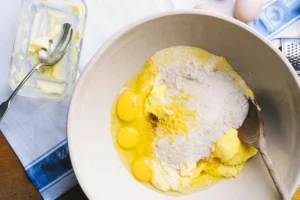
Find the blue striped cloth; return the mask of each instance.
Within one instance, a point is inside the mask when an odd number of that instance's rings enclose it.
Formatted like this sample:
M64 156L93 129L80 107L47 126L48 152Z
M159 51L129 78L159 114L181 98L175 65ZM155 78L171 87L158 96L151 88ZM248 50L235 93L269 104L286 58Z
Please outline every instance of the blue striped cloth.
M41 155L41 156L34 160L25 167L26 172L28 176L37 189L42 195L46 199L52 199L57 196L52 194L63 193L72 187L77 183L72 167L70 159L68 150L68 146L66 140L64 140L58 144L45 153ZM62 187L63 183L65 185Z
M57 103L30 99L18 96L15 100L10 111L5 118L1 126L1 130L15 151L23 165L29 178L45 200L50 200L55 199L77 184L70 160L66 136L66 124L68 105L69 101ZM123 26L136 19L141 17L159 12L182 8L192 8L199 0L155 0L151 1L143 0L130 1L114 0L107 1L103 0L89 0L87 2L89 9L89 16L87 24L87 29L79 69L82 70L88 61L100 46L115 32ZM300 34L300 0L272 0L267 2L263 10L257 19L248 25L270 39L279 36L294 36ZM16 16L21 4L21 0L14 0L13 3L8 0L1 0L0 7L0 13L4 13L10 16L10 20L4 20L0 21L0 27L7 27L8 32L0 32L0 41L6 41L0 52L3 58L0 58L0 62L4 63L1 67L2 73L0 73L0 100L4 101L11 91L9 90L7 77L2 74L9 73L9 64L11 48L13 43L13 36L16 30L15 27L17 20ZM216 5L225 3L223 2L211 2Z
M267 2L257 19L249 23L249 25L259 32L264 36L268 37L270 39L277 37L283 36L287 37L288 36L297 36L300 32L300 0L272 0ZM284 31L288 28L288 32Z

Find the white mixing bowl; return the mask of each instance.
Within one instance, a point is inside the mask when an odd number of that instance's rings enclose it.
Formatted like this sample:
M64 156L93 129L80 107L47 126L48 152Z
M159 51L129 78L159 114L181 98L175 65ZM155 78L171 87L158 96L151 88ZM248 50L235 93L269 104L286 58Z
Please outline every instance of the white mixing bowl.
M69 150L75 172L81 186L89 198L93 200L128 200L166 200L170 199L185 200L213 199L232 200L271 200L278 199L278 195L266 169L259 155L247 162L245 169L239 177L221 181L217 184L205 190L188 195L176 197L163 194L150 189L135 180L120 160L114 146L110 131L111 110L117 94L125 82L132 77L140 70L147 59L156 52L164 48L177 45L197 46L215 54L225 56L237 72L243 77L254 92L263 112L266 128L268 148L290 196L294 193L299 183L300 149L300 123L296 122L300 119L300 92L297 77L291 66L278 50L273 49L268 41L264 39L245 25L233 19L223 16L217 16L196 11L176 11L148 17L128 26L112 37L98 52L89 63L79 81L74 92L69 110L68 131Z

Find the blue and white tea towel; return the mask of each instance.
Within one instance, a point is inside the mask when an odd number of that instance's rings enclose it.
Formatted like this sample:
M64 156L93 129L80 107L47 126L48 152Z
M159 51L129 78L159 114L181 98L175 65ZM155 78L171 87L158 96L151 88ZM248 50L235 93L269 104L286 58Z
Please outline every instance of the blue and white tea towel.
M271 0L266 3L263 10L260 14L257 19L249 23L249 25L259 32L264 36L270 39L277 38L282 36L287 37L294 37L300 33L300 0Z
M12 106L1 125L1 130L21 161L31 181L46 200L55 199L75 185L77 181L72 168L69 156L66 135L66 121L69 101L57 103L31 99L19 96L13 101ZM191 8L202 0L130 0L126 1L122 0L86 0L89 12L86 31L79 69L81 71L97 50L111 35L130 22L142 17L159 12L183 8L184 9ZM249 24L252 27L268 38L272 38L280 36L297 36L300 32L300 0L272 0L267 2L260 16L253 22ZM0 31L0 86L0 101L4 101L10 95L11 91L8 85L8 78L10 67L10 60L18 18L18 13L21 7L21 0L0 0L0 27L5 27L5 31ZM220 11L227 15L232 15L233 11L234 0L208 0L206 1L220 8Z

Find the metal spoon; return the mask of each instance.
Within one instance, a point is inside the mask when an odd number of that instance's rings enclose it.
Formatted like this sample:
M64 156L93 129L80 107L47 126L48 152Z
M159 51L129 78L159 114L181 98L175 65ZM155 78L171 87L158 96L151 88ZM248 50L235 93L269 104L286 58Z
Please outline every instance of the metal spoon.
M259 153L260 152L266 166L272 179L281 198L281 199L286 200L290 199L287 193L284 188L279 176L275 169L274 163L272 161L267 151L266 145L266 141L265 137L263 120L261 112L259 107L257 103L253 100L249 98L248 99L249 105L249 109L248 114L242 125L243 126L239 128L238 132L238 136L240 140L248 144L253 146L258 149Z
M33 66L33 67L30 71L20 83L10 96L7 101L3 102L0 106L0 123L10 106L11 102L18 92L26 82L32 75L32 74L42 66L52 66L56 64L62 59L66 52L69 46L73 33L73 29L72 29L70 24L66 23L62 25L62 32L59 41L52 51L50 46L49 50L44 49L40 49L38 53L38 56L40 60L40 62ZM51 44L51 41L48 42Z

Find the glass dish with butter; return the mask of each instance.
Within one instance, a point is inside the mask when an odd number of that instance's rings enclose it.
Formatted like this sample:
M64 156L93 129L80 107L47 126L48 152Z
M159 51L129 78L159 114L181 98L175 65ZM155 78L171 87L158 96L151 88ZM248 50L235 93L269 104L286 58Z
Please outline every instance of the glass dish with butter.
M58 0L23 0L23 3L19 19L18 28L11 60L10 86L14 90L34 65L39 62L38 52L41 48L48 49L58 40L62 29L62 24L67 23L71 24L73 29L73 36L68 50L62 60L54 66L46 67L41 67L26 83L19 93L21 95L34 98L44 98L58 100L66 99L71 93L74 87L76 79L78 65L81 51L82 42L87 14L87 8L84 0L70 0L66 1Z

